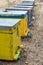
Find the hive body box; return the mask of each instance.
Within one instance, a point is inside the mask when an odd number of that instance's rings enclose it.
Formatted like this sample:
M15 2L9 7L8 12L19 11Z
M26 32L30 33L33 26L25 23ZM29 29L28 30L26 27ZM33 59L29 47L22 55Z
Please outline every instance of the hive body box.
M10 11L16 11L14 10L21 11L27 11L28 13L28 25L30 25L32 20L32 6L31 8L25 7L26 8L15 7L11 7L5 10Z
M28 32L30 32L28 29L28 24L27 26L28 17L27 19L28 15L27 17L27 11L10 11L6 12L0 12L0 18L4 18L13 19L21 19L20 26L20 31L21 31L20 35L23 37L28 35Z
M17 60L19 56L22 46L21 42L20 33L19 24L20 26L20 20L15 20L9 19L5 19L1 18L3 19L0 18L0 59L7 60Z

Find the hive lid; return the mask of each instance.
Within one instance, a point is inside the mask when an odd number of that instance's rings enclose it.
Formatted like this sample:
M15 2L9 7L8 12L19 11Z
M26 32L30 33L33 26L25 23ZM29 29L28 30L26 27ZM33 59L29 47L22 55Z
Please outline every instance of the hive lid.
M20 4L24 4L33 5L33 2L24 2L22 3Z
M34 6L25 5L25 6L21 4L17 4L19 5L15 5L14 7L23 7L32 8ZM12 8L11 6L10 8Z
M26 14L28 12L26 11L11 11L3 12L5 11L0 11L1 16L2 15L7 15L5 14L12 15L17 15Z
M24 1L36 1L34 0L21 0Z
M22 7L24 8L20 7L15 7L11 8L5 9L9 11L10 10L14 11L12 10L16 11L15 10L23 11L27 11L28 9L28 11L32 9L33 8L29 8L25 7L26 8Z
M33 6L33 2L22 2L21 5L26 5Z
M0 18L23 18L27 15L27 11L11 11L3 12L4 11L0 12Z
M32 3L36 0L22 0L22 2L32 2Z
M18 19L18 20L6 19L0 19L0 29L6 29L10 28L14 26L21 21Z

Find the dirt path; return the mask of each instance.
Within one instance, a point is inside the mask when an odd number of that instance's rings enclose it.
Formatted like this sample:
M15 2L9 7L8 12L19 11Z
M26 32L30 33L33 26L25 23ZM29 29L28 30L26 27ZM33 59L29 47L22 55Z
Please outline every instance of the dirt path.
M43 65L43 5L41 4L37 4L37 6L35 8L35 12L36 20L34 22L33 20L34 26L31 30L33 35L32 39L31 39L27 41L23 41L22 43L24 44L26 52L27 52L27 58L25 58L27 59L23 58L20 60L16 62L8 62L0 61L0 65Z

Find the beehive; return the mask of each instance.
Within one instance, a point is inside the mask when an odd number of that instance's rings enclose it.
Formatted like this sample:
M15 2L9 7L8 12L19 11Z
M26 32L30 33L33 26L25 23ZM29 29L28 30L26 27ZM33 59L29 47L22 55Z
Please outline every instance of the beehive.
M27 2L23 2L23 3L13 6L15 7L26 8L32 8L31 17L32 15L31 19L33 19L34 15L34 7L35 3Z
M34 10L35 2L35 0L26 0L22 1L21 5L22 5L26 6L24 5L29 6L27 5L32 6L33 6L33 10Z
M34 11L35 1L31 2L27 1L25 1L20 4L15 5L14 8L16 6L17 7L21 7L19 8L23 7L27 7L25 6L30 7L32 6L33 8L32 9L32 13L31 14L34 18ZM32 19L33 19L33 18L32 17Z
M0 12L0 18L4 18L13 19L21 19L20 25L20 29L21 33L20 34L22 37L27 36L30 31L28 28L27 22L28 20L27 16L28 18L27 13L27 11L9 11L7 12Z
M17 60L20 54L20 52L22 48L23 45L21 43L20 31L19 27L20 23L20 20L15 20L9 19L5 19L1 18L3 19L0 18L0 59L7 60Z
M24 1L21 3L16 5L19 6L17 5L22 6L33 6L33 10L34 9L35 3L35 1L29 2L31 1Z
M17 11L27 11L28 12L28 25L30 25L32 20L32 6L30 6L30 8L26 6L23 6L23 7L21 6L20 8L19 6L16 7L16 6L15 7L10 7L10 8L6 9L7 11L11 11L12 10L13 11L17 10ZM24 8L25 7L25 8Z

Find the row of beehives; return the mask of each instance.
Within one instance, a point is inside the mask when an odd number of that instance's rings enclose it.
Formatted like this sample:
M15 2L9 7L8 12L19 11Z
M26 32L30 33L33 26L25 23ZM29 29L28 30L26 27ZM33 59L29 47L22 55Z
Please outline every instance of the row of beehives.
M16 60L20 58L21 56L21 51L23 47L23 45L21 43L21 37L31 37L32 35L30 30L29 27L30 26L32 25L32 22L34 10L34 1L33 0L29 1L30 0L26 1L21 1L23 2L12 7L10 7L5 10L4 11L0 10L0 59L7 60Z

